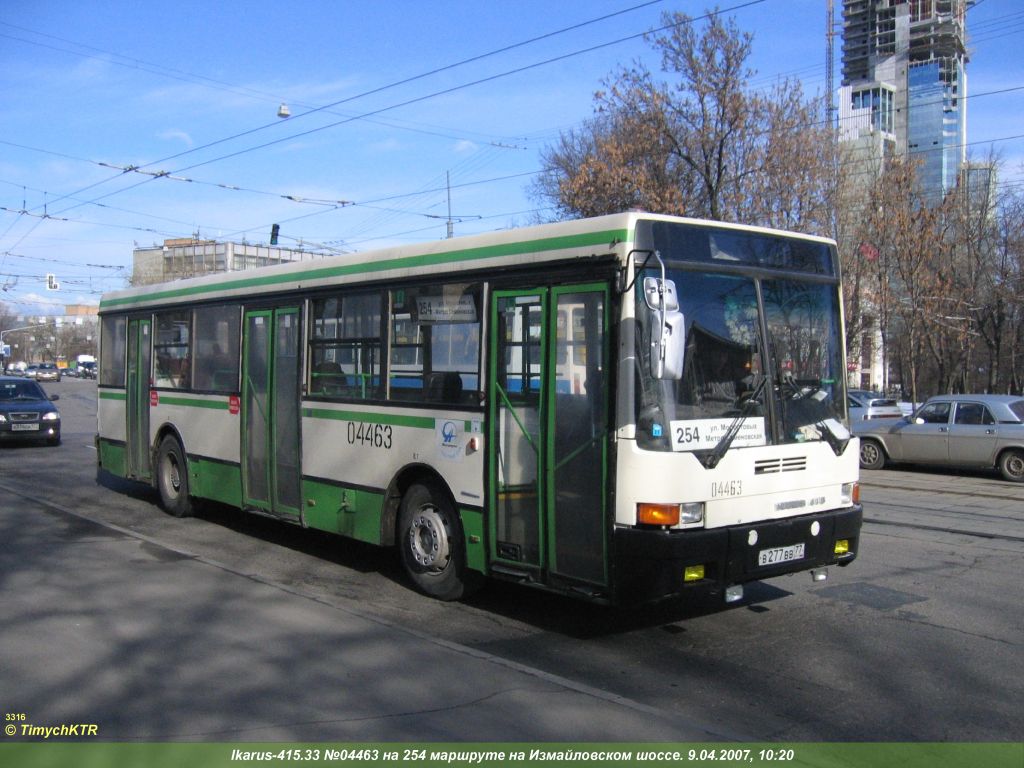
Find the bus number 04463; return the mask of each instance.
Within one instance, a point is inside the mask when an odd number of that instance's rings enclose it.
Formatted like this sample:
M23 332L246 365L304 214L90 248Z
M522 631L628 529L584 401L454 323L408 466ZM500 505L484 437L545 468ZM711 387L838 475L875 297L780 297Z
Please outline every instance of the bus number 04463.
M732 480L726 481L713 482L711 485L711 494L712 498L729 497L742 495L742 480Z
M392 448L392 426L386 425L349 422L347 426L347 441L351 444L388 449Z

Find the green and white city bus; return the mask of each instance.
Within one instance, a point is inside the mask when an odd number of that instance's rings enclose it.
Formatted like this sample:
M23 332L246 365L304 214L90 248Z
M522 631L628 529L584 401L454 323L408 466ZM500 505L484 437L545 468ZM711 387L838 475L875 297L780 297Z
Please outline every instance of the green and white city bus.
M858 487L858 445L847 429L840 275L834 242L764 229L632 212L126 289L102 297L98 413L98 459L101 470L154 484L168 513L183 517L204 499L396 549L417 588L439 599L458 599L489 576L599 601L625 603L711 591L739 600L745 582L804 570L824 579L828 564L848 565L857 555L862 515Z

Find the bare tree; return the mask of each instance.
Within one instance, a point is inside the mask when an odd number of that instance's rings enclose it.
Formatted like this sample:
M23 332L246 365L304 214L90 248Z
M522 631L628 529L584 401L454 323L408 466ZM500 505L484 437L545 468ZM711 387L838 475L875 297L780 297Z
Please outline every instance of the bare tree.
M11 312L7 304L0 302L0 330L5 330L14 327L15 319L15 314Z
M828 181L832 178L829 129L815 120L820 106L805 99L798 82L780 81L766 96L749 90L749 79L756 73L747 66L753 37L739 30L734 21L712 12L702 28L683 13L664 14L662 31L648 36L648 41L661 55L661 72L669 78L661 82L642 63L620 69L603 83L605 89L595 94L595 117L582 128L568 133L542 155L544 170L533 192L554 205L560 216L594 215L630 207L721 220L729 220L830 234Z
M1002 333L998 333L999 341L991 346L997 347L1000 370L998 385L1001 392L1024 393L1024 193L1018 189L1008 194L1002 199L997 216L997 232L993 267L995 286L993 301L998 303Z
M871 303L876 311L882 333L883 348L887 348L898 321L905 351L909 356L908 365L910 396L918 402L918 375L921 368L920 349L929 342L928 332L937 298L942 296L943 290L935 265L936 255L942 244L941 215L930 207L917 181L915 163L896 159L891 161L872 186L862 236L866 258L874 265L871 275ZM882 368L889 368L887 359Z

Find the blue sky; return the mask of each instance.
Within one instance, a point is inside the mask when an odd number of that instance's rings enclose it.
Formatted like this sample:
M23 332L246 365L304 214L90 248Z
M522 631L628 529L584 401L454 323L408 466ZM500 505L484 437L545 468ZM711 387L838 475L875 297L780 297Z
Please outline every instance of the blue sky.
M658 58L637 35L657 25L664 10L702 15L706 3L678 0L643 4L643 0L456 0L379 2L154 0L3 0L0 9L0 208L0 300L17 314L61 313L64 304L98 302L101 291L122 287L134 247L190 235L268 243L271 223L281 223L281 245L360 250L445 237L448 208L445 178L450 178L455 234L468 234L530 223L539 204L528 192L542 149L592 114L593 93L608 74L638 58L656 71ZM1024 75L1018 52L1024 37L1024 10L1018 0L983 0L967 15L972 57L968 68L970 153L984 158L992 148L1004 157L1004 183L1020 181L1024 159L1024 89ZM766 87L782 75L800 79L809 95L825 86L825 0L735 0L721 4L754 39L755 87ZM45 274L56 274L61 290L46 292ZM841 77L841 41L836 38L835 81ZM292 118L275 117L280 103L288 103Z

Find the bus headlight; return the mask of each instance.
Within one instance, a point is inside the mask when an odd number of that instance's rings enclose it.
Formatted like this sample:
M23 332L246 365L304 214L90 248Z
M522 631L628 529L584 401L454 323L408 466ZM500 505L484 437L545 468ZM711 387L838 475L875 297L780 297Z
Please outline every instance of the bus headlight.
M841 485L841 503L844 505L850 505L859 503L859 483L853 482Z
M702 523L704 519L705 506L704 502L696 502L692 503L685 503L680 505L680 522L684 524L691 524Z

